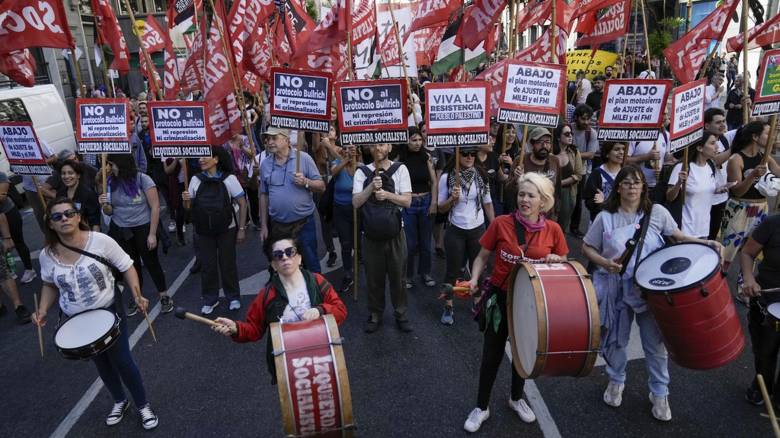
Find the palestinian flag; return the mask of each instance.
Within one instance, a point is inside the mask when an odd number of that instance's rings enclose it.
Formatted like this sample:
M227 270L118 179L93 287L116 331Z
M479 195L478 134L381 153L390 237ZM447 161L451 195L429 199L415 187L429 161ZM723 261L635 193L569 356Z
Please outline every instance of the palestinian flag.
M487 59L483 41L473 50L466 48L462 48L455 43L457 35L460 29L463 17L459 17L448 25L443 35L435 61L432 67L432 71L434 75L439 75L446 74L455 68L459 66L465 61L466 70L469 71L476 69L479 65ZM463 49L466 53L461 53Z

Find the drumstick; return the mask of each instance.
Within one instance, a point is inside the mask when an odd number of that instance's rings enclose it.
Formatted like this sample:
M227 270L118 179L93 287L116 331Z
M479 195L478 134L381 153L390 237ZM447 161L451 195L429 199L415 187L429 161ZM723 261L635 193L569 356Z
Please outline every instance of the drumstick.
M150 330L150 332L156 344L158 342L151 320L149 319L147 311L142 307L141 308L142 312Z
M221 325L214 321L186 311L183 307L177 307L175 310L175 316L180 319L187 319L207 325L212 326L216 326Z
M38 339L40 354L43 359L44 356L44 346L43 342L42 329L40 325L36 324L37 329ZM39 313L39 305L37 295L34 291L33 295L34 297L34 302L35 312L37 316Z
M762 293L775 293L780 292L780 287L775 288L763 289L758 292Z
M778 426L771 400L768 394L766 386L762 374L757 374L756 378L769 415L772 425L775 437L780 438L780 426Z

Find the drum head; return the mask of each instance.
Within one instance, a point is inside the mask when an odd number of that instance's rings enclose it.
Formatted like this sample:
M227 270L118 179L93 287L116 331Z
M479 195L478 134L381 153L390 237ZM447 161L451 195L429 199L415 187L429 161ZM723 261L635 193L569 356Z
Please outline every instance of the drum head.
M708 279L719 267L721 262L719 253L707 245L695 243L684 243L663 248L652 253L639 263L634 280L641 288L649 292L667 292L683 289Z
M767 308L767 312L774 318L780 320L780 302L776 302L778 303L773 303L768 306Z
M111 330L116 320L116 315L108 310L101 309L87 311L73 316L60 326L55 335L55 344L62 349L74 349L86 346L95 342Z
M537 358L539 335L536 296L530 275L522 265L517 271L513 287L512 309L508 309L512 312L513 331L511 335L521 367L527 375L532 374Z

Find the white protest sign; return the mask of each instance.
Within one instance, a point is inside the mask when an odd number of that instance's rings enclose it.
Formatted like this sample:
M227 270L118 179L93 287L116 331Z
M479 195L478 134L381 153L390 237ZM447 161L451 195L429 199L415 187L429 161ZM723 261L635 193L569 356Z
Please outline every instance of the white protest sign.
M270 99L271 125L277 127L307 131L327 133L330 127L331 89L332 79L330 74L317 72L286 69L275 67L272 71L272 87Z
M401 80L386 79L373 81L357 81L341 82L336 84L337 105L341 135L342 144L362 144L395 143L406 142L408 137L407 128L407 99L405 83Z
M24 175L49 175L52 171L46 164L42 151L33 127L30 122L2 122L0 125L0 141L9 163L11 171L17 174Z
M670 151L675 152L689 146L702 138L703 134L704 118L705 94L706 80L702 79L676 88L673 91L672 104L670 118Z
M475 81L464 83L429 83L425 85L426 101L426 125L428 145L436 147L477 146L487 144L489 128L489 110L487 101L489 94L489 86L487 82Z
M658 137L658 131L663 125L663 112L672 84L672 80L647 80L617 79L607 81L602 99L599 123L598 141L634 141L653 140Z
M124 99L76 99L77 130L76 135L79 153L130 153L129 135L130 129L128 100Z
M152 144L152 155L157 158L164 157L196 158L211 156L211 148L209 138L207 121L208 117L206 104L202 102L176 101L154 101L148 103L150 140Z
M535 63L520 61L508 61L505 66L504 81L502 95L499 104L498 121L504 123L515 123L554 127L558 125L563 104L566 80L565 67L560 65Z

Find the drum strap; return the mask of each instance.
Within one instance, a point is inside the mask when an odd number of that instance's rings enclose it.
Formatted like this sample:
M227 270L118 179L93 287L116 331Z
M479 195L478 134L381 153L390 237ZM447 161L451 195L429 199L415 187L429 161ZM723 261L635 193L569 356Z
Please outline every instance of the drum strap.
M59 243L66 248L70 250L83 255L91 258L98 261L106 266L111 270L112 274L116 279L121 278L121 272L110 261L105 258L101 256L85 250L65 244L61 240Z
M633 275L635 278L636 270L639 264L643 246L645 239L648 230L651 217L651 213L646 213L642 220L636 247L635 248L636 255ZM625 260L629 260L631 255L630 254Z

